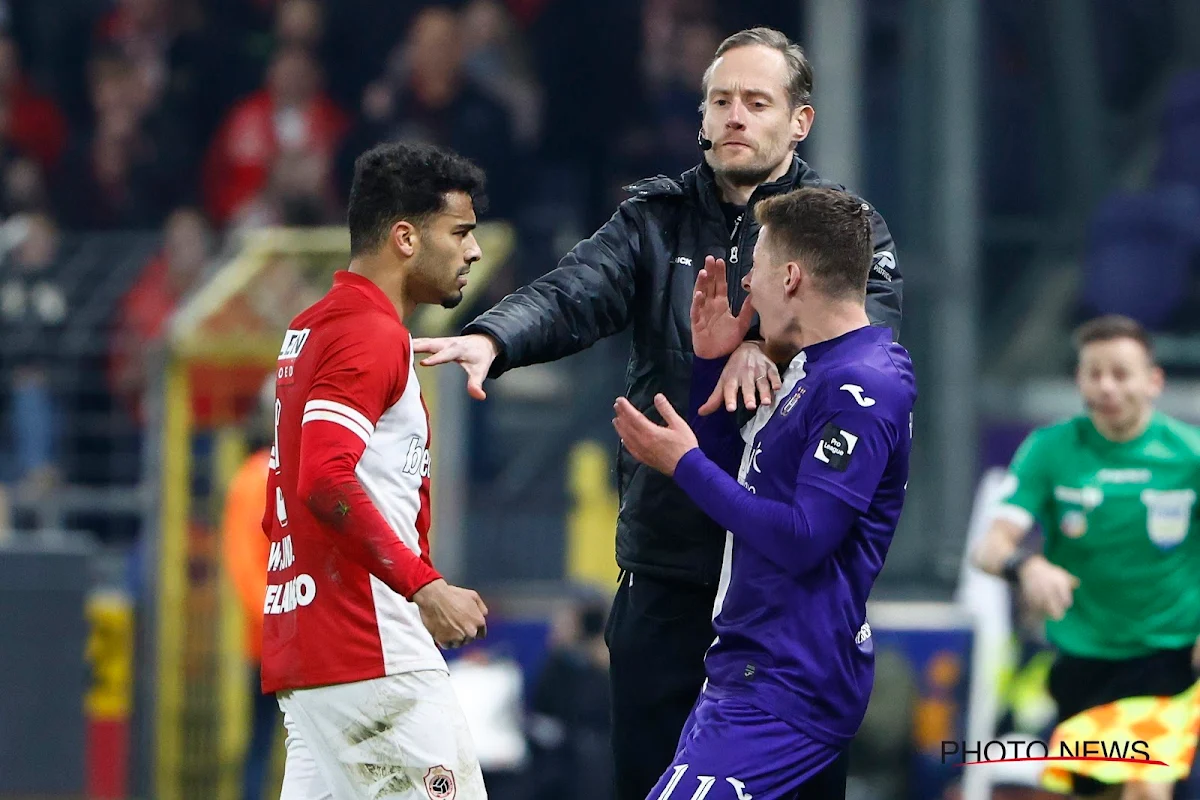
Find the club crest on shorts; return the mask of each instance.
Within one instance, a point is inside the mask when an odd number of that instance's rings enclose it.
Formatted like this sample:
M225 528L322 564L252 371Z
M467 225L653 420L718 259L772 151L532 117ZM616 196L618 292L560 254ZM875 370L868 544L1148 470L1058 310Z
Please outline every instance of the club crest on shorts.
M424 778L424 784L431 800L454 800L456 793L456 786L453 773L442 765L430 767Z

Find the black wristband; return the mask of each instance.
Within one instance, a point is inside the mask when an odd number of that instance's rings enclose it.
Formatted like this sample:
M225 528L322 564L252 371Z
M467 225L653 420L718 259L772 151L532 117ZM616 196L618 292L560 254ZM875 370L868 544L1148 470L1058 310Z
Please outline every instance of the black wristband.
M1017 549L1014 553L1007 558L1003 564L1001 575L1008 582L1016 585L1019 581L1019 570L1034 553L1021 549Z

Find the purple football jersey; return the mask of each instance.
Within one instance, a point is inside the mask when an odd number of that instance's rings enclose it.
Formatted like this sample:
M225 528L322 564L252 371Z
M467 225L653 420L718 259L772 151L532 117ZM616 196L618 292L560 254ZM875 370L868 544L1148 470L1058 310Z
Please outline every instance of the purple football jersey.
M703 509L729 531L714 615L716 639L705 657L707 698L736 698L788 722L817 739L839 747L849 742L862 723L873 683L874 653L865 604L883 564L901 513L907 485L916 387L910 357L885 328L865 327L803 349L790 363L774 402L738 431L731 415L723 411L693 421L702 448L689 452L676 468L675 479ZM715 385L724 361L694 360L693 411ZM728 475L737 464L737 482Z

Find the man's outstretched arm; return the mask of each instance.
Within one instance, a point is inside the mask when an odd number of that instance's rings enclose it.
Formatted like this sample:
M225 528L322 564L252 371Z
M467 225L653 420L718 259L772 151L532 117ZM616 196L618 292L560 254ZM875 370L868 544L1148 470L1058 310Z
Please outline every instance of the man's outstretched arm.
M495 378L512 368L557 360L588 348L600 339L619 332L630 324L635 286L635 269L640 249L640 223L634 202L627 201L595 234L577 244L560 262L557 268L510 295L464 328L463 334L485 334L496 342L498 353L489 368L488 377Z

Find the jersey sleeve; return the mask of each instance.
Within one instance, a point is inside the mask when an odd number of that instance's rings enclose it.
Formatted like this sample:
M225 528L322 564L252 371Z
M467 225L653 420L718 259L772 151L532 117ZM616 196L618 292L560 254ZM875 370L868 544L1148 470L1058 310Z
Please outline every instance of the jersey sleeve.
M1045 431L1038 430L1029 435L1018 449L1010 465L1001 494L997 513L999 517L1009 520L1026 530L1032 527L1035 519L1045 516L1052 498L1052 488Z
M761 497L743 486L697 447L683 456L676 468L675 479L697 506L722 527L775 563L794 574L803 574L818 565L836 549L849 533L859 514L856 509L830 493L800 483L788 502Z
M394 342L372 342L367 333L340 336L325 352L315 371L303 411L303 425L321 421L341 426L362 440L364 448L383 412L398 399L404 390L408 372L400 366L408 363L410 342L404 341L394 348Z
M427 559L412 551L393 530L360 484L355 471L382 414L403 392L407 376L408 341L398 350L393 343L372 342L366 334L358 333L336 341L317 366L303 409L297 491L314 517L335 534L337 547L400 595L410 599L420 588L441 577Z
M720 377L728 361L728 357L717 359L704 359L697 356L693 358L693 369L689 400L688 419L703 452L730 475L736 475L744 447L744 443L734 414L721 407L708 416L700 416L699 410L719 383Z
M901 443L901 437L911 436L907 421L902 425L896 421L886 386L872 386L870 380L861 380L862 385L834 380L825 391L825 401L810 420L797 475L797 484L821 490L841 500L861 513L869 508L893 454Z
M800 454L795 489L788 501L760 497L723 472L697 448L686 454L676 467L675 480L704 512L733 534L779 565L800 575L825 561L851 533L857 520L870 506L894 452L910 432L906 423L902 428L893 421L898 412L886 404L885 386L865 389L860 384L842 384L855 390L826 393L810 421L786 427L769 446L798 448ZM867 393L879 393L879 401Z

